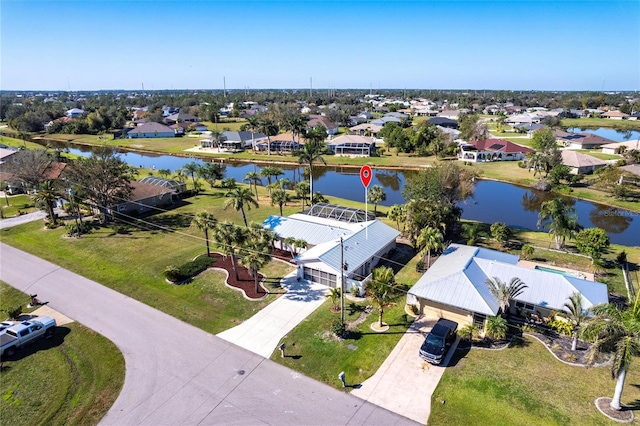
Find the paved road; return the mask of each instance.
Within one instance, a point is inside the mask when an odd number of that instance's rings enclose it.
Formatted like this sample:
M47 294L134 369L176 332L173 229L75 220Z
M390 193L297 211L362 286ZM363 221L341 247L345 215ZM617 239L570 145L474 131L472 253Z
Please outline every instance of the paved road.
M42 211L38 211L36 212L30 213L17 216L0 220L0 229L2 229L34 221L41 219L43 219L48 215Z
M163 425L194 424L290 424L300 425L379 424L383 425L413 424L410 420L348 394L336 390L196 328L92 281L4 244L0 244L0 279L27 293L36 293L53 308L93 329L113 341L124 355L126 364L125 382L121 394L101 423L108 425L132 425L136 424Z
M326 300L325 295L328 291L328 287L304 281L297 281L295 271L283 279L281 285L287 289L287 293L268 305L257 313L237 326L217 334L218 337L264 357L269 358L282 338L306 318Z

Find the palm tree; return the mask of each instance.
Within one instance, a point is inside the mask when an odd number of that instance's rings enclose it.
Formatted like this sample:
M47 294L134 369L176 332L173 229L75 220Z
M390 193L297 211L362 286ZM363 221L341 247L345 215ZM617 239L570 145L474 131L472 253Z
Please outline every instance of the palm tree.
M268 156L271 153L270 148L270 137L277 135L278 131L278 127L274 120L267 117L262 117L258 122L258 127L261 132L267 137L267 146Z
M292 142L295 142L295 136L298 135L298 143L300 143L300 138L301 134L305 131L306 127L306 121L301 117L297 116L293 116L288 120L287 125L288 129L292 132Z
M255 143L254 136L253 134L259 131L259 121L257 117L251 117L247 118L247 124L245 125L246 129L252 132L252 148L255 152Z
M431 267L430 266L430 261L431 251L441 249L444 247L444 238L441 232L436 228L425 228L420 234L417 239L417 243L419 250L427 250L428 256L427 268Z
M236 187L227 193L226 196L231 198L225 202L223 207L226 209L231 206L237 211L241 211L244 223L246 228L248 226L245 211L245 206L249 211L252 205L259 209L259 206L253 197L252 191L246 187Z
M481 228L482 228L482 224L478 222L469 222L471 223L466 223L462 225L462 233L463 237L465 237L467 241L467 245L475 245L477 241L484 235L484 233Z
M220 137L223 133L216 129L210 131L211 135L211 140L214 145L218 148L218 152L220 152L221 146L221 144Z
M337 303L341 296L341 289L337 287L329 288L329 292L325 297L330 299L332 305L331 309L335 312L339 311L340 307L338 303Z
M190 162L182 166L183 173L186 175L190 175L192 178L193 183L195 189L195 176L198 172L199 167L200 167L197 163L193 162Z
M310 199L313 204L313 177L314 163L320 162L326 165L326 162L322 156L323 147L320 143L312 141L307 141L299 153L299 163L307 165L309 171L310 183Z
M255 172L248 172L245 176L243 180L248 181L250 185L253 184L255 189L256 198L257 202L259 200L257 186L258 182L262 183L262 179L259 173Z
M371 299L372 303L376 306L379 312L379 328L383 327L382 317L383 318L384 309L403 295L401 288L395 281L394 270L388 267L382 266L373 270L372 279L366 283L365 288L367 294Z
M510 301L521 295L528 286L518 278L514 277L507 283L496 277L491 278L487 278L485 282L493 296L497 299L503 316L506 316L510 305Z
M584 322L588 320L589 316L587 312L583 309L582 300L582 295L576 291L568 298L568 302L564 304L564 311L562 314L569 322L572 326L573 341L571 350L575 351L577 347L578 337L580 330L580 328Z
M214 215L208 212L200 212L195 215L191 223L194 226L205 233L207 256L210 256L209 230L214 228L217 222L217 220Z
M301 211L303 211L305 206L306 195L309 193L310 189L310 185L308 181L304 180L297 183L294 188L296 195L301 201L302 205L301 207Z
M227 255L231 257L232 266L236 279L238 279L238 274L236 262L236 253L237 247L242 246L246 240L247 236L246 235L245 229L237 226L231 222L226 221L224 222L219 222L214 228L214 236L218 244L222 247L222 251Z
M296 256L302 249L306 249L308 246L308 242L303 239L296 239L293 245L296 250ZM298 250L299 248L300 250L300 251Z
M406 205L401 205L395 204L397 205L393 205L389 211L388 216L389 219L395 221L397 226L398 231L400 231L400 227L399 225L401 221L403 224L403 232L404 230L404 225L406 213Z
M258 293L259 285L259 275L258 271L269 263L270 259L270 247L271 245L267 238L263 235L263 229L258 224L257 227L249 229L249 237L245 252L239 262L248 269L255 282L255 292Z
M57 220L54 211L54 206L58 198L58 194L55 185L54 181L50 180L46 180L41 184L39 189L32 197L35 203L44 205L46 208L52 225L55 226L57 225Z
M170 169L160 169L159 168L158 173L161 177L167 178L171 173Z
M487 336L500 340L505 338L507 334L508 328L507 321L501 316L493 316L487 318L485 332Z
M271 205L279 204L280 216L283 216L283 205L286 205L287 202L290 201L290 196L285 190L281 189L277 189L272 192L271 197Z
M556 249L560 250L563 248L567 237L572 238L581 226L577 223L577 219L574 208L569 206L562 198L555 198L542 203L538 217L537 228L543 227L549 229L549 234L553 235L555 239Z
M621 410L621 398L627 372L634 357L640 355L640 295L637 295L632 306L625 310L621 310L615 306L610 304L596 305L590 309L591 316L584 325L581 334L586 339L595 341L590 350L587 362L592 365L600 354L613 352L614 356L611 366L612 379L617 379L613 398L609 406L616 410Z
M367 191L367 196L368 200L374 204L374 215L378 214L377 213L377 204L386 200L386 194L381 185L375 185Z
M284 244L288 247L291 254L291 257L294 258L295 256L295 249L294 245L296 240L294 237L289 236L284 239Z
M216 180L222 180L224 177L226 169L226 166L219 163L205 163L199 167L196 173L199 177L203 179L214 189Z

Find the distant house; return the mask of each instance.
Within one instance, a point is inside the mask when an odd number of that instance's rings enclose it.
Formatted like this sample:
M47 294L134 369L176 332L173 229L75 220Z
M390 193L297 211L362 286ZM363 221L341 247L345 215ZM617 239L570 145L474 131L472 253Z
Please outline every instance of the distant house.
M514 126L525 124L539 123L542 121L543 117L537 114L528 113L519 114L510 116L505 119L505 124L509 125Z
M185 182L181 182L171 179L153 176L147 176L139 181L139 182L160 187L167 189L173 190L177 194L181 194L186 191L187 187Z
M492 294L487 283L488 279L497 278L507 283L514 277L520 278L527 286L522 293L515 297L508 311L521 315L528 313L548 317L552 312L565 310L564 306L570 296L577 292L581 295L583 308L587 309L595 305L608 302L608 293L606 284L587 280L582 276L551 272L535 268L535 265L520 263L517 256L488 249L458 244L451 244L409 291L407 297L407 304L418 306L419 312L429 318L445 318L458 322L460 328L474 323L480 330L484 329L487 318L499 314L500 303Z
M396 239L400 234L397 230L376 219L373 214L356 209L321 203L314 205L302 214L294 214L288 217L271 216L263 222L263 228L273 231L278 238L277 245L284 250L291 250L284 242L289 237L306 241L308 245L307 250L300 253L290 261L297 265L297 274L299 278L330 287L341 287L343 275L345 279L345 291L351 291L354 286L358 289L358 293L362 294L364 284L370 279L373 268L392 250L396 247ZM341 250L340 238L343 242Z
M382 127L383 126L388 123L392 122L394 123L401 124L403 120L397 117L391 116L386 116L386 115L378 119L371 121L371 124L374 124Z
M84 110L77 108L72 108L68 110L67 110L65 115L69 118L77 118L84 114Z
M606 118L616 120L621 120L626 119L628 118L628 114L623 113L619 111L610 111L604 113L599 116L602 118Z
M139 214L151 211L156 207L166 206L173 203L173 197L176 192L174 189L138 181L131 181L132 191L128 200L111 207L110 212L115 214L119 213L124 214Z
M184 134L188 132L191 127L193 131L202 132L208 131L208 128L204 124L196 122L180 122L169 126L174 130L176 134Z
M323 126L326 130L328 135L334 135L338 133L339 129L338 125L332 122L324 116L320 115L310 115L307 124L307 129L312 129L316 127Z
M170 138L175 137L175 131L170 127L166 125L154 122L145 123L131 130L126 134L126 138Z
M439 117L434 117L427 120L428 123L438 126L454 129L458 129L459 125L459 123L455 120L449 118L443 117L437 116Z
M632 113L634 114L630 114L627 118L627 120L633 121L637 121L640 120L640 113Z
M531 138L536 131L545 128L545 126L541 124L535 123L529 123L527 124L523 124L515 125L514 124L513 129L520 133L526 133L529 138Z
M164 118L162 121L168 125L172 125L178 123L195 123L200 121L198 117L182 112L177 112L179 113L172 114Z
M290 152L300 150L305 142L305 139L297 136L294 139L292 133L283 133L270 138L271 142L270 150L277 153L284 152ZM267 151L268 147L267 146L268 141L266 137L258 141L255 145L257 151Z
M243 150L247 148L252 148L252 145L268 138L263 133L254 133L247 131L226 131L221 134L220 139L222 147L229 150Z
M382 130L383 126L378 124L368 123L363 123L349 128L350 134L356 134L362 136L371 136L377 139L377 134Z
M350 156L369 156L375 153L375 140L371 137L356 135L342 135L328 142L327 147L337 156L341 156L345 155Z
M458 120L460 115L460 111L456 110L444 110L436 115L438 116L436 117L441 117L450 119L454 120Z
M13 156L19 152L19 150L14 148L12 148L14 149L6 147L8 148L0 148L0 165L4 163L9 160Z
M608 163L593 156L566 149L561 151L562 164L571 167L571 173L576 174L588 174L592 173L599 168L606 166Z
M476 162L497 161L516 161L524 159L526 154L534 152L533 149L500 139L489 139L485 140L474 141L470 143L461 145L458 156L459 160Z
M567 148L570 149L590 149L599 148L603 145L613 143L615 141L590 133L577 133L565 132L560 130L556 130L556 140Z
M601 146L602 152L608 154L620 154L624 150L640 150L640 140L629 140L631 141L620 142L616 142L605 144Z
M633 165L628 165L620 167L620 169L624 170L637 176L640 176L640 164L631 164Z

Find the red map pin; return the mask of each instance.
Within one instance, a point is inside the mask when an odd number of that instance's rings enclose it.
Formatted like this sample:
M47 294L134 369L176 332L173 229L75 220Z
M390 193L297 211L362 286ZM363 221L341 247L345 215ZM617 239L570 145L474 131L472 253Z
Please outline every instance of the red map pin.
M369 186L372 176L372 171L370 167L371 166L366 165L361 168L360 173L360 177L361 181L365 188Z

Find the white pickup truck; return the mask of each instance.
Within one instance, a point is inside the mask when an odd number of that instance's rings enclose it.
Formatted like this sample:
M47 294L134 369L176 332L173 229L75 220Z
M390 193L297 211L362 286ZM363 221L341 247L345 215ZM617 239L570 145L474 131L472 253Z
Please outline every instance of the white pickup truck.
M55 333L56 320L50 317L38 317L37 319L29 321L21 321L6 329L0 336L0 357L5 356L12 356L16 350L34 342L43 337L50 337Z

